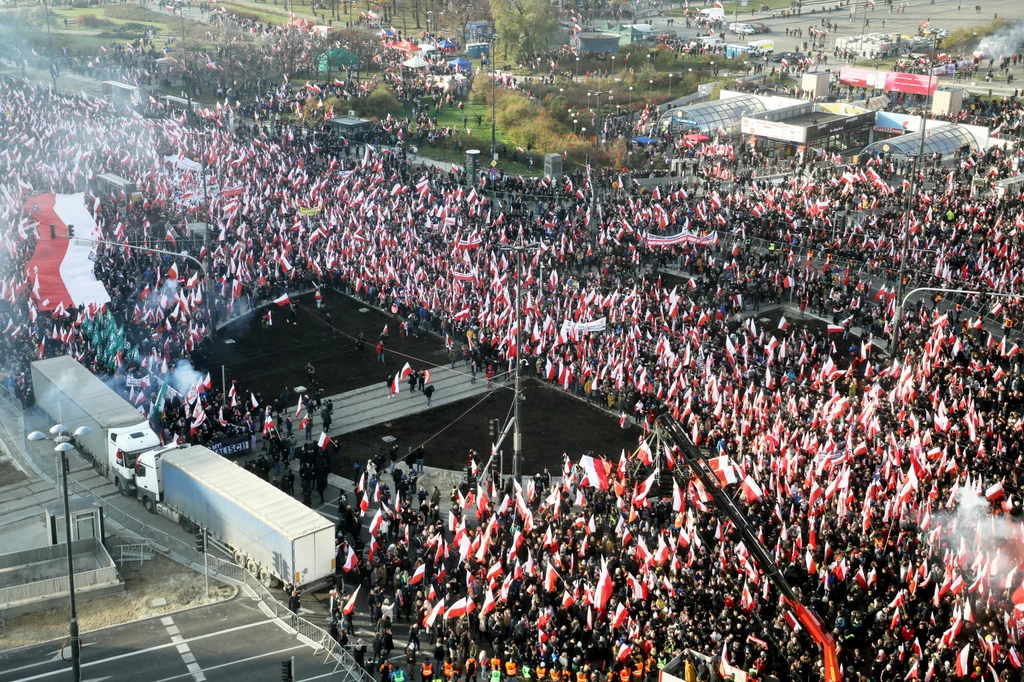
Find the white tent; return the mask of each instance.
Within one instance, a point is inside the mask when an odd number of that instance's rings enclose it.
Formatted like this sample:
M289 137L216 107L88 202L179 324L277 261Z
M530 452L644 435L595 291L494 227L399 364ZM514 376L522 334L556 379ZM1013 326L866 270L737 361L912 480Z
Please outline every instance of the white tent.
M403 62L402 65L408 68L415 69L420 69L426 67L429 63L421 57L415 56Z

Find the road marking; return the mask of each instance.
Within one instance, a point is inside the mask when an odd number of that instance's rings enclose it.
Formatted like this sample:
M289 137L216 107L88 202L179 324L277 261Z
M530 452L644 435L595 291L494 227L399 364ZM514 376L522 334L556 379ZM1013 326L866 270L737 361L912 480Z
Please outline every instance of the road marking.
M201 667L195 661L195 657L191 652L187 643L183 643L184 639L179 633L179 628L175 626L171 617L166 617L161 620L168 634L171 638L172 643L177 645L177 650L195 682L205 682L206 678Z
M291 647L276 651L264 653L241 659L204 668L204 672L208 672L260 659L261 658L273 656L293 651L297 649L304 649L309 648L304 645L298 645ZM191 673L188 673L162 679L155 682L169 682L183 678L189 677Z
M103 659L81 663L81 667L84 668L103 664L173 647L175 643L166 643L113 656ZM190 638L184 641L188 643L213 638L234 632L276 622L275 618L268 619ZM19 682L29 682L67 673L66 669L60 669L42 673L31 677L20 679ZM7 674L49 663L45 662L31 664L14 669L4 670L3 673Z
M63 662L71 662L71 648L67 645L64 647L50 656L44 663L65 661ZM92 642L82 642L80 638L79 643L80 649L95 643ZM41 665L41 663L33 665Z

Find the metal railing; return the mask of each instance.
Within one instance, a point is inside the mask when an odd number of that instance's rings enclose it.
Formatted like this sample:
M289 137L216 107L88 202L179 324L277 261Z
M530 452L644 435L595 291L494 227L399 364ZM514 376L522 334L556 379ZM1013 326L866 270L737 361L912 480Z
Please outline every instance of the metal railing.
M0 589L0 603L9 605L69 593L68 577L66 575L58 577ZM75 582L76 592L91 587L118 583L118 577L116 565L93 570L75 573Z
M148 541L143 543L127 544L118 545L112 554L115 558L115 562L120 565L131 562L138 562L141 567L146 560L152 560L155 556L155 551Z

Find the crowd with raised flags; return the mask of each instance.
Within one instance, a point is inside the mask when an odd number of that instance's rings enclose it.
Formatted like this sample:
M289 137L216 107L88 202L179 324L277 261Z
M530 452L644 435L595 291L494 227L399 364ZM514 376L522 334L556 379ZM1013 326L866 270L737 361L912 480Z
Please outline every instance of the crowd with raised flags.
M17 113L0 121L4 258L0 263L0 347L7 384L28 392L27 362L69 352L98 372L154 377L132 395L144 412L161 403L161 380L201 349L211 330L208 308L220 319L315 285L329 286L461 340L467 332L506 368L518 362L558 388L589 398L646 427L647 439L632 452L572 454L559 479L462 491L449 526L416 521L395 501L365 489L407 544L413 611L453 665L461 670L473 645L497 655L504 670L567 679L649 680L660 662L688 649L702 665L798 680L819 679L820 655L729 523L654 430L656 418L669 414L713 461L720 483L737 500L783 573L836 638L843 669L878 679L1018 679L1024 615L1024 536L1020 522L1021 412L1017 298L963 310L922 301L894 320L900 235L906 214L905 166L881 157L857 167L807 162L778 184L749 176L751 152L724 138L706 141L695 179L646 191L614 172L570 174L562 180L474 180L463 171L410 166L401 145L340 158L303 137L244 125L231 132L224 112L203 112L203 137L185 120L129 115L97 100L8 81L0 82L0 108ZM1015 174L1020 152L1005 149L962 156L953 167L928 164L918 171L930 185L911 200L908 270L915 281L1010 291L1020 285L1021 194L978 198L968 181ZM102 236L94 264L111 302L91 308L63 300L44 307L25 264L47 231L26 219L25 199L43 192L80 193ZM235 388L219 398L203 378L187 389L165 431L169 438L201 439L211 423L242 425L269 438L286 427L267 412L276 399ZM521 238L537 248L523 260L520 345L516 346L516 277L506 246ZM103 172L137 180L139 196L118 196L94 182ZM170 247L213 263L208 288L189 259L143 250ZM350 572L382 558L354 551L354 537L340 555ZM206 246L189 238L186 224L212 220L214 237ZM777 325L750 314L768 303L792 305ZM882 358L872 337L887 336L899 324L901 345ZM305 400L276 414L307 420L314 406ZM202 167L223 187L203 204ZM826 318L826 328L807 328L797 307ZM779 249L754 248L754 236L773 241Z

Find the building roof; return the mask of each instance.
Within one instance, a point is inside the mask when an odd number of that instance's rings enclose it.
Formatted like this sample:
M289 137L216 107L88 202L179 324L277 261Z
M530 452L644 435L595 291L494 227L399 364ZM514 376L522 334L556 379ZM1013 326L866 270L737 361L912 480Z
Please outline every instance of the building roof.
M979 149L978 141L970 131L958 125L938 124L930 120L926 128L923 150L924 154L940 153L944 156L950 156L966 144L973 150ZM919 131L875 142L864 148L862 156L887 153L899 156L916 156L921 149L921 132Z
M661 123L696 128L704 133L715 134L720 127L727 133L739 133L742 117L768 110L760 98L752 95L740 95L722 99L671 109L662 116Z

